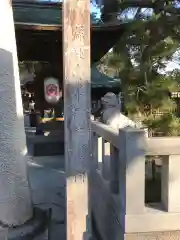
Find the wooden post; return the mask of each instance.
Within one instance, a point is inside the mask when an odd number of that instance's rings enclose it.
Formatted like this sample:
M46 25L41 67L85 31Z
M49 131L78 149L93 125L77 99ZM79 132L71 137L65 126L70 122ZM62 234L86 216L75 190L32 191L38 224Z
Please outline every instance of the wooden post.
M90 102L91 104L90 95L90 0L64 0L63 11L63 31L64 65L64 103L65 125L65 149L67 196L67 240L82 240L85 232L86 232L86 216L88 213L88 186L87 177L88 163L90 159L91 151L90 110Z

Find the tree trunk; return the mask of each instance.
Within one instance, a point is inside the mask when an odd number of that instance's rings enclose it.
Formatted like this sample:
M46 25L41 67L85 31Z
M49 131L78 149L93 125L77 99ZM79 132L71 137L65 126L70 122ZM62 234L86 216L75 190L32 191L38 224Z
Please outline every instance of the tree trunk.
M27 174L26 141L24 129L24 122L22 104L17 56L14 25L11 2L7 0L1 0L0 5L0 30L1 34L0 41L0 222L8 225L9 226L17 226L22 224L32 217L32 209L30 191L28 183Z

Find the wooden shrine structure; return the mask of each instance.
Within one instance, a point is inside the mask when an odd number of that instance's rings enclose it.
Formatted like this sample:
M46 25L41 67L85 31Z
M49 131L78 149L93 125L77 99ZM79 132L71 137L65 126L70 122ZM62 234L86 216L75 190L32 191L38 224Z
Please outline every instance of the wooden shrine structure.
M48 76L52 76L59 79L60 88L63 88L63 39L62 41L63 32L62 15L63 17L62 3L55 4L54 3L31 1L21 1L13 0L13 9L16 33L16 37L18 56L19 61L36 61L46 63L40 72L36 72L35 76L35 80L33 84L33 88L35 92L36 106L37 110L41 112L49 106L44 99L44 94L43 90L44 86L44 78ZM91 13L90 17L91 21L90 35L91 45L91 65L99 61L112 47L117 42L121 35L125 30L124 26L118 23L113 24L108 22L102 22ZM96 99L96 94L101 95L109 88L106 85L104 89L92 89L91 94L94 99Z
M16 37L18 53L18 57L19 61L38 61L58 63L61 70L63 65L63 60L62 21L62 3L58 4L50 4L46 2L39 3L35 2L18 1L14 1L13 6L14 16L16 32ZM113 47L118 40L125 29L124 25L118 24L110 24L101 22L95 18L92 13L91 18L91 63L97 62Z

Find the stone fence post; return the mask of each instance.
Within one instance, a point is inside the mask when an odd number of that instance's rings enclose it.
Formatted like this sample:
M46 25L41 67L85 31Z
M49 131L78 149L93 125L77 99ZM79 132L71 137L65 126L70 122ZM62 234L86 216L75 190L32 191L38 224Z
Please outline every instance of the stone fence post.
M145 135L143 129L138 129L127 127L119 131L119 170L119 196L121 211L125 214L141 214L144 212L145 192Z

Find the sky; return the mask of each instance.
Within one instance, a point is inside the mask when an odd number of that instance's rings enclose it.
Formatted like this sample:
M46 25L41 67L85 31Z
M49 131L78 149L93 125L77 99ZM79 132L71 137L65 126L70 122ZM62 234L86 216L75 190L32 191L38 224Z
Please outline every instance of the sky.
M180 69L180 63L177 59L176 61L176 55L179 55L179 51L178 51L174 54L174 58L172 62L171 60L167 65L165 71L171 71L175 69Z

